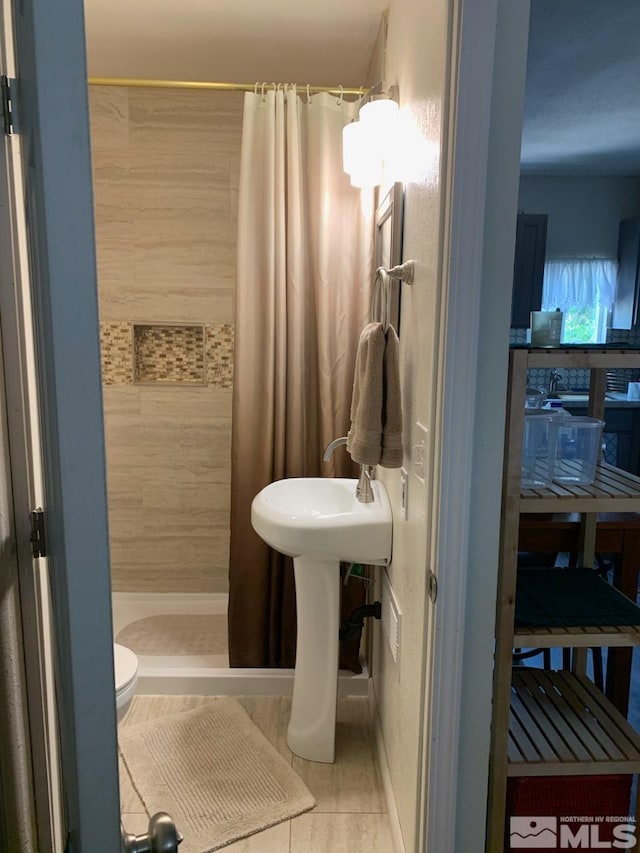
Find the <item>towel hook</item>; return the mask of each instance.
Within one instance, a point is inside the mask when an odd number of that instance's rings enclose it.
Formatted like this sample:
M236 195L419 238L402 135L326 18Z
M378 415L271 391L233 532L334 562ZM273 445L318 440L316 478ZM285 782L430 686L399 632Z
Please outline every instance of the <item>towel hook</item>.
M389 327L391 319L391 301L392 291L391 284L392 280L400 280L409 285L413 284L415 262L411 260L388 269L382 266L377 268L371 299L370 315L373 321L382 323L385 334Z
M415 260L409 260L401 264L384 271L393 279L397 279L403 281L405 284L412 285L414 281L415 265Z

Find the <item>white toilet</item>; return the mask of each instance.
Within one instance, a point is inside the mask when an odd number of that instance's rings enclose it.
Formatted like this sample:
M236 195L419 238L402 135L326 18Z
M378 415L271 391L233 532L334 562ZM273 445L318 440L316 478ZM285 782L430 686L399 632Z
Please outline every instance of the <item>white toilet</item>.
M138 669L138 658L130 649L118 644L114 644L114 664L117 717L118 723L123 718L135 693Z

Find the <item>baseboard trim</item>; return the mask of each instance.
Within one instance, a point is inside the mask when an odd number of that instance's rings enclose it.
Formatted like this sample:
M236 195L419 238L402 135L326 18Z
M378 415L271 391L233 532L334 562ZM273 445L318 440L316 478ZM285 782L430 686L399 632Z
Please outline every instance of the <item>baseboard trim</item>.
M377 704L373 683L373 679L369 679L368 700L371 719L373 724L374 738L378 762L381 774L386 804L389 818L392 839L394 846L394 853L406 853L392 782Z

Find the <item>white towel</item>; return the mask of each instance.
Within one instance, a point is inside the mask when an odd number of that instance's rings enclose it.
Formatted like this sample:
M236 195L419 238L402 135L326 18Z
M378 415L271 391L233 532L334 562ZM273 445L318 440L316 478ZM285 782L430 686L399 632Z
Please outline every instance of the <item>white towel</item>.
M351 407L351 425L347 439L347 449L355 463L367 465L375 465L379 462L382 448L383 364L386 343L382 323L369 323L361 333L357 351Z
M402 417L399 366L399 342L395 330L390 325L385 336L382 323L371 323L364 328L361 334L357 353L351 409L351 427L348 434L347 449L353 460L360 464L369 465L379 464L388 468L401 467L403 460L402 433Z
M383 393L381 454L379 464L387 468L397 468L403 465L403 453L402 432L403 428L399 360L399 340L394 327L389 325L386 335L386 343L383 361Z

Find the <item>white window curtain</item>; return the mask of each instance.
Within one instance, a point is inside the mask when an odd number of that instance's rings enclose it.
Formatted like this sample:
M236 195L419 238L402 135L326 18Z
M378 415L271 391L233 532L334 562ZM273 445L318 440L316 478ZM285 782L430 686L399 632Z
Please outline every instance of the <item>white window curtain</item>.
M552 310L559 308L564 311L572 309L600 306L609 309L613 304L615 296L617 272L617 262L609 259L577 259L556 259L545 262L543 285L542 310Z

